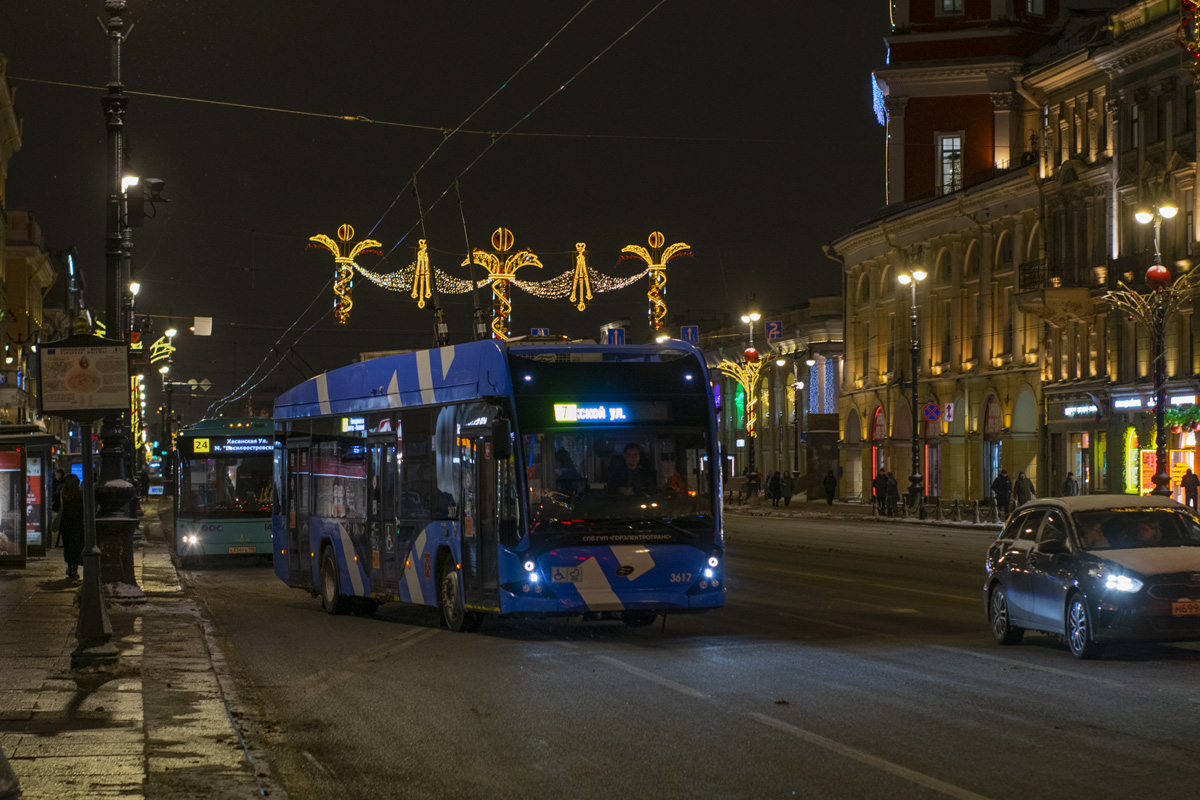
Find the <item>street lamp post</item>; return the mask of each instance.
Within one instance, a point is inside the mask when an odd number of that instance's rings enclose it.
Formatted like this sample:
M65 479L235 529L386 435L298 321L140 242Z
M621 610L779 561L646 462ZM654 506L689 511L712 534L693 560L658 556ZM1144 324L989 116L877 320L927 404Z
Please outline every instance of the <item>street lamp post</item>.
M754 323L761 319L761 314L757 312L750 312L741 316L741 321L748 325L749 337L749 346L744 352L745 364L757 364L759 360L758 351L754 348L753 335ZM752 424L747 432L748 464L748 470L752 480L757 483L755 478L757 474L755 456L755 437ZM749 408L753 405L754 397L747 397L747 417L750 417ZM754 385L745 388L750 392L754 391Z
M1139 206L1134 217L1140 224L1154 224L1154 262L1148 269L1146 275L1147 293L1137 292L1118 280L1119 289L1108 292L1105 299L1147 326L1153 340L1153 375L1155 406L1156 469L1152 480L1154 484L1153 495L1170 496L1170 479L1165 432L1166 373L1165 335L1170 318L1187 300L1200 277L1200 270L1191 270L1172 282L1170 270L1163 265L1160 246L1162 219L1172 219L1179 209L1168 198L1164 190L1164 196L1157 202Z
M924 491L920 460L920 442L918 437L919 419L919 396L918 381L920 360L916 292L917 284L927 278L927 273L921 268L912 268L898 275L899 282L910 287L910 323L911 377L912 444L910 484L910 506L917 510L921 519L925 517L923 500Z

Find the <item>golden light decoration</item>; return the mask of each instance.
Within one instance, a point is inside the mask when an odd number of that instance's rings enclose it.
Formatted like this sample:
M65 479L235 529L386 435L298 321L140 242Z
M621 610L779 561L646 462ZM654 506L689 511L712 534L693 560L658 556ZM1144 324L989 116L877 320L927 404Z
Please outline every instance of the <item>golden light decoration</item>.
M370 248L378 248L382 246L380 242L372 239L365 239L352 247L349 244L355 233L352 225L344 224L339 227L337 234L339 239L347 248L346 254L342 255L342 246L323 233L310 237L310 241L318 243L334 253L336 266L334 289L335 299L334 308L336 321L341 324L348 323L350 311L353 305L351 296L354 270L358 267L354 259L364 251Z
M663 249L665 238L661 232L655 231L648 238L649 250L638 245L629 245L622 248L622 252L633 253L645 261L648 266L650 283L647 295L650 304L648 312L651 326L656 330L661 330L667 313L665 298L667 277L666 272L666 263L685 250L689 249L690 245L683 243L675 243Z
M575 304L578 310L583 311L586 306L586 301L593 299L588 271L586 252L586 243L581 242L575 244L576 250L575 266L570 301Z
M414 268L411 297L416 300L419 308L424 308L425 301L431 297L431 286L429 261L427 249L427 243L425 239L419 239L417 256Z
M170 358L177 348L174 347L169 338L164 335L151 344L150 351L149 360L151 364Z
M736 362L729 359L724 359L715 367L738 382L742 386L746 401L746 432L749 437L756 437L756 412L755 407L758 401L756 389L764 363L760 360L751 363L746 361Z
M493 317L491 325L494 338L505 340L509 337L508 323L512 308L509 286L519 268L532 265L540 268L544 265L532 251L525 249L510 253L514 243L513 233L505 228L498 228L492 233L491 242L496 253L489 253L477 249L473 251L472 258L463 261L462 266L468 266L472 261L484 267L488 273L493 295Z
M1195 0L1181 0L1180 15L1181 19L1176 34L1176 41L1179 46L1184 49L1190 58L1186 65L1194 71L1200 72L1200 4Z

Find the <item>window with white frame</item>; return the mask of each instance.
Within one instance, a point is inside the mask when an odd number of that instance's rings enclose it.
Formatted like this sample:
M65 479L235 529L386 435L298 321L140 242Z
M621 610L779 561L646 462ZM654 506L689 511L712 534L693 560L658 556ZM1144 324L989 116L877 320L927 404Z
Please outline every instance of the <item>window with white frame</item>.
M937 146L938 186L940 194L947 194L957 191L963 187L962 176L963 136L962 131L953 133L939 133L936 140Z
M1044 16L1044 0L1026 0L1026 12L1032 15Z

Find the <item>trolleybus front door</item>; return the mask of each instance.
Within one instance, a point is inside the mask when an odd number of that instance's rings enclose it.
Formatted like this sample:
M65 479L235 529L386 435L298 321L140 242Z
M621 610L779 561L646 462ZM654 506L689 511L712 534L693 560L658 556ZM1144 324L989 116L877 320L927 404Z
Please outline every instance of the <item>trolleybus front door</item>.
M289 559L289 572L291 585L312 587L312 560L310 555L309 524L311 496L309 449L306 442L303 446L289 447L287 451L287 514L286 519Z
M469 607L499 610L497 566L497 551L499 518L500 474L491 436L486 434L463 439L460 456L463 483L462 492L462 569L465 604Z
M368 494L368 533L371 545L371 568L372 594L383 599L392 599L398 596L398 586L402 576L403 550L397 536L397 501L396 446L394 442L372 442L370 451Z

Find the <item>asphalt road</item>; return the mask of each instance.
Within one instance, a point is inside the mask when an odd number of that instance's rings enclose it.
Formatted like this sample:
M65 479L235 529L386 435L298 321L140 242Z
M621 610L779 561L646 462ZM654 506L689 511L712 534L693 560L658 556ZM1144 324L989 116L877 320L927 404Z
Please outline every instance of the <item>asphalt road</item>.
M277 581L268 567L219 567L184 573L185 582L208 613L241 687L244 734L266 758L273 777L294 798L671 797L1001 798L1195 796L1200 782L1196 718L1200 708L1200 645L1118 647L1096 662L1078 662L1052 638L1029 634L1019 647L1000 648L989 637L981 599L982 561L990 533L902 524L731 516L727 521L729 606L705 615L673 617L664 625L631 630L618 623L488 621L479 634L453 634L439 627L434 612L392 604L372 618L327 616L318 601Z

